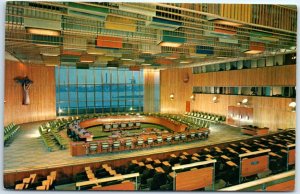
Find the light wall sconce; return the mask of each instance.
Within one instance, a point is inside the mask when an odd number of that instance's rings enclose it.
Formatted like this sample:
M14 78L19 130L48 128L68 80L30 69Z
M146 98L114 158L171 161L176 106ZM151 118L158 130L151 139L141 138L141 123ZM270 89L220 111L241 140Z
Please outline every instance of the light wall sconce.
M174 93L171 93L169 97L170 97L170 100L174 100Z
M246 98L242 100L242 104L247 105L248 103L248 99Z
M248 105L248 99L246 98L245 97L242 101L237 103L238 106L243 105L245 106Z
M296 102L291 102L289 105L290 108L291 106L291 111L294 112L296 111Z
M216 97L215 95L212 99L212 101L213 103L217 103L218 101L217 95Z
M192 94L190 97L191 100L194 101L195 101L195 94Z

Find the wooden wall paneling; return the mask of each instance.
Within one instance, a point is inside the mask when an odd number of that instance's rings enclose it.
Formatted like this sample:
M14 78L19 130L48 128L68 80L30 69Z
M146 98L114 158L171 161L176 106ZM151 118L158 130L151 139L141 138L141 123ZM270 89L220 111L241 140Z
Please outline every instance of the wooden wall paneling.
M6 102L4 106L4 126L12 122L16 123L16 124L36 121L48 119L53 119L56 117L55 94L55 86L54 67L36 66L35 65L27 66L21 63L9 61L5 60L5 98ZM16 83L14 80L15 77L19 76L23 77L27 75L34 82L31 87L29 92L31 104L29 105L22 105L22 90L21 85Z

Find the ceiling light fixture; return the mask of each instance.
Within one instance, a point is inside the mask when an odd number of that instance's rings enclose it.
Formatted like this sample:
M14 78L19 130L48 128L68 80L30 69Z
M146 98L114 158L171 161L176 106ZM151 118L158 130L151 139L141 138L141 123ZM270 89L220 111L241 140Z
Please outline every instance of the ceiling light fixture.
M264 51L256 50L250 50L243 52L246 54L259 54L263 52Z
M126 61L131 61L133 59L127 58L121 58L121 60Z
M28 28L26 29L28 33L38 35L53 36L60 36L60 31L50 30L43 29L33 28Z
M238 27L242 26L242 24L237 23L224 20L218 19L216 20L214 20L215 25L216 24L219 24L231 26Z
M40 53L44 56L55 57L60 55L61 54L51 53Z
M144 63L140 65L144 66L151 66L151 64L147 63Z
M168 42L163 42L159 43L160 46L169 47L179 47L183 44L182 43Z

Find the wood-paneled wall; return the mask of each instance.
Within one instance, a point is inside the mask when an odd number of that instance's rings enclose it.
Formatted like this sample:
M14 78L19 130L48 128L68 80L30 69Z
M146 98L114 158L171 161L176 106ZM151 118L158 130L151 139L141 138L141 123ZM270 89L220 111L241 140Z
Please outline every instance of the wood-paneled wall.
M236 70L221 72L216 72L196 74L193 75L194 86L277 86L275 85L282 86L286 85L289 86L295 86L296 80L296 65L288 65L284 66L269 67L250 69L240 70Z
M150 70L145 69L143 72L144 78L144 112L155 112L155 94L155 82L156 76L159 76L159 71L148 69Z
M190 101L193 86L234 86L238 85L242 86L247 85L255 86L280 85L296 85L295 77L296 77L295 65L289 65L289 66L261 68L237 71L217 72L198 74L192 74L191 68L162 70L161 73L161 112L168 113L185 113L186 101ZM276 130L278 128L296 128L296 113L290 111L289 103L296 100L290 98L268 97L248 96L249 106L253 107L253 124L262 127L268 127L272 130ZM245 98L245 96L229 95L203 94L195 94L195 100L191 102L191 110L213 113L223 115L227 115L228 111L228 106L235 106ZM188 73L190 78L188 83L183 83L183 78ZM219 97L217 103L213 103L211 99L215 96ZM174 100L170 100L169 96L173 92L175 96ZM274 72L269 74L265 72ZM264 79L260 80L263 75Z
M180 113L185 112L186 106L186 101L190 101L190 98L192 94L193 86L193 80L192 69L190 68L187 68L183 69L174 69L162 70L161 73L160 78L161 82L160 83L160 87L161 93L160 91L161 107L161 112L174 113ZM184 78L188 75L189 79L187 83L183 82ZM170 101L170 94L174 93L174 99Z
M42 120L55 119L56 117L56 102L55 79L55 67L50 67L33 65L27 66L18 62L11 61L5 60L5 88L4 101L5 99L4 108L4 126L12 122L17 124L30 122ZM30 101L30 105L22 105L22 90L21 85L15 82L14 78L20 76L27 76L34 82L29 90Z

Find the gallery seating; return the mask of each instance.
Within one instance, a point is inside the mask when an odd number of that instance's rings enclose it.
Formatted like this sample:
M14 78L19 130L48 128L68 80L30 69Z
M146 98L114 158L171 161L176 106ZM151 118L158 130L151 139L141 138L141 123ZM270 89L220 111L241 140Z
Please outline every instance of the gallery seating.
M20 126L18 125L13 124L15 123L10 123L10 124L4 127L4 144L6 144L10 141L13 140L14 136L19 132L20 128Z

